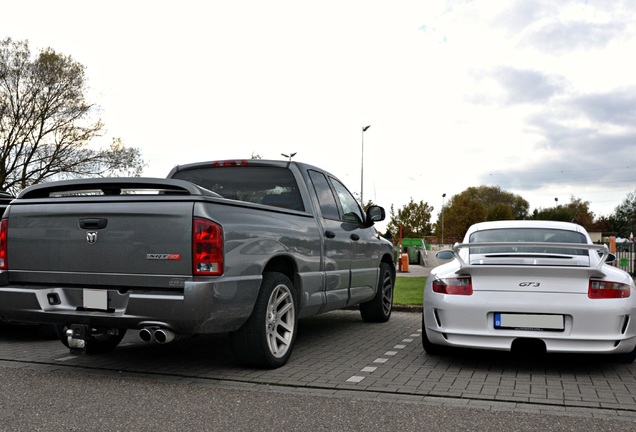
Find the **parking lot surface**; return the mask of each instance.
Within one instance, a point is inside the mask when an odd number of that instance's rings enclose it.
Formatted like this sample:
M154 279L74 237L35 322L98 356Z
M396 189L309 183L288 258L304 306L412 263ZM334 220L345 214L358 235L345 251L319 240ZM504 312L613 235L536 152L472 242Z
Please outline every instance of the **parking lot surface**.
M31 327L4 326L0 328L0 365L69 370L139 374L153 377L162 382L190 383L203 380L241 388L265 386L295 393L359 397L367 399L414 402L456 407L461 406L492 410L556 414L587 417L605 417L636 422L636 365L615 363L609 356L555 355L519 358L509 353L461 350L442 356L430 356L424 353L421 344L421 314L411 312L395 312L389 322L384 324L369 324L362 321L357 310L343 310L301 320L296 347L289 363L284 367L273 370L248 369L236 365L226 336L202 336L180 339L165 345L149 344L141 341L136 331L130 331L118 348L109 354L82 356L73 355L58 341L39 338Z

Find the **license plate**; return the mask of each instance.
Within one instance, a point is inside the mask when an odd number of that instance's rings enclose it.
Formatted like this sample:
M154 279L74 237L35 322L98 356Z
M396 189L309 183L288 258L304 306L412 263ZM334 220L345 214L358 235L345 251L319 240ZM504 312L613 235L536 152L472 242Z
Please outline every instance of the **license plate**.
M108 310L108 293L106 290L102 290L84 289L83 296L83 307L87 309Z
M518 330L541 331L564 331L564 319L563 315L540 314L496 313L494 315L494 325L495 329L511 329Z

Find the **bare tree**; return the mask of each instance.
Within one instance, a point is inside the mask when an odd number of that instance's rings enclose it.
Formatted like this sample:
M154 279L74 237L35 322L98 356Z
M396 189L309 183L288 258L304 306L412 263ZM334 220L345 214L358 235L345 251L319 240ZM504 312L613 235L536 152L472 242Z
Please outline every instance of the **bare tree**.
M50 180L56 179L110 175L139 175L144 166L139 149L124 147L119 139L115 139L108 149L95 150L88 146L91 140L100 136L103 126L101 120L93 118L95 107L85 101L84 95L86 88L84 67L69 56L58 54L50 48L44 49L32 60L28 41L15 41L8 38L0 42L0 190L16 193L28 186Z

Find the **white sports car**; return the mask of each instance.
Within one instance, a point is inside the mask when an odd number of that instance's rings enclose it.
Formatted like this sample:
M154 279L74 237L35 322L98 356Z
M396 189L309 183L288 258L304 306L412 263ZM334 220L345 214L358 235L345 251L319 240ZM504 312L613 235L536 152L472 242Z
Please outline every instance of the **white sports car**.
M594 244L583 227L573 223L546 221L494 221L475 224L469 228L462 243L454 245L452 249L438 252L438 258L453 260L433 269L425 284L422 337L424 350L429 354L437 354L447 346L500 350L538 350L549 352L616 354L620 361L631 362L636 358L636 290L632 276L608 263L616 259L604 245Z

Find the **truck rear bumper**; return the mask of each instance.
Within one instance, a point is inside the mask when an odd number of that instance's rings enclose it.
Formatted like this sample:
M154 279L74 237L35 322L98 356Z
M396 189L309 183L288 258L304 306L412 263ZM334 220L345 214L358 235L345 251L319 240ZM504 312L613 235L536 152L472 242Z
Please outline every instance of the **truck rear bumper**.
M164 327L180 334L221 333L238 329L251 314L261 283L261 276L226 278L186 281L182 288L171 290L135 289L102 289L78 287L64 287L13 285L0 286L0 319L11 322L67 324L86 324L98 327L138 329L146 327Z

